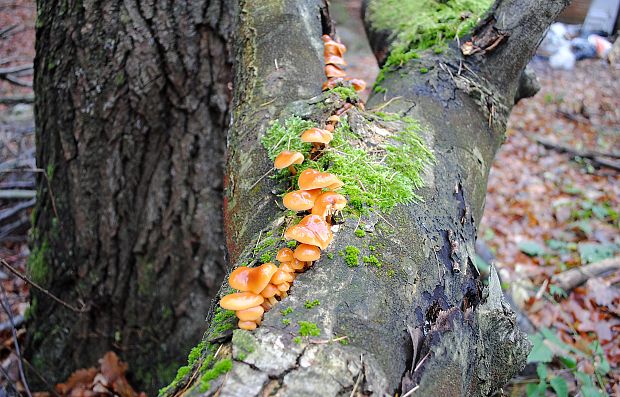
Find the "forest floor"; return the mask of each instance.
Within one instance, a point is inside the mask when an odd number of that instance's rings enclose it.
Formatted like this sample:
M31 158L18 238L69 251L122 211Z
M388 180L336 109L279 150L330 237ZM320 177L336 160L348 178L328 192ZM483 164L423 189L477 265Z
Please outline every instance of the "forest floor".
M602 165L594 151L620 156L620 69L598 60L580 61L572 71L555 71L542 60L532 62L543 88L535 97L521 101L513 110L504 144L498 154L490 175L485 213L480 226L479 241L483 242L478 263L483 270L491 261L499 268L503 285L519 310L526 314L534 327L532 360L536 363L504 389L507 395L541 396L553 391L559 396L580 394L586 397L599 395L602 390L611 395L620 395L620 289L620 269L620 171ZM0 107L0 257L23 274L28 255L27 236L35 186L34 129L31 103ZM13 386L23 392L15 340L22 344L27 331L24 320L28 306L28 285L5 267L0 267L0 301L6 310L0 309L0 382L5 388ZM0 69L33 62L35 6L31 0L16 0L0 7ZM332 5L332 12L338 24L339 36L349 49L346 55L349 75L373 82L378 69L368 46L358 39L364 35L358 16L360 11L357 2L336 1ZM606 259L615 269L602 274L589 274L582 282L567 289L554 277L575 268L588 269ZM0 97L32 95L32 89L0 80ZM29 83L32 77L27 70L16 77L22 82ZM581 154L560 153L553 145L569 148ZM601 161L616 164L619 158L606 156ZM21 191L22 198L9 198ZM10 26L16 26L6 33L1 33Z

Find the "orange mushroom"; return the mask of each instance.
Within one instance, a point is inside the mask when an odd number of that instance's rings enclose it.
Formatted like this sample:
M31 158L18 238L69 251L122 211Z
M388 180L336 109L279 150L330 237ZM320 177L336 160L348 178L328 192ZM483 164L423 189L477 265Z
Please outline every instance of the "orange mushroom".
M320 258L321 252L320 248L316 246L307 244L300 244L295 250L294 255L296 259L302 262L312 262L317 260Z
M253 321L240 321L238 322L238 326L240 329L247 330L255 330L257 326L257 323Z
M254 268L240 267L231 272L229 279L229 283L232 288L242 291L249 291L255 294L258 294L268 285L271 278L278 269L273 263L266 263Z
M283 198L283 203L285 207L291 210L296 211L301 211L310 210L314 205L315 200L322 193L322 189L313 189L309 190L299 190L287 193ZM283 261L275 257L281 262Z
M358 91L363 91L366 87L366 83L365 81L361 79L351 78L346 78L345 80L350 82L353 86L354 90L360 92Z
M282 269L278 269L278 271L272 276L271 283L277 286L281 284L284 282L291 282L293 281L293 277L290 272L287 271Z
M331 78L335 78L346 77L346 72L337 66L329 64L324 67L324 69L326 77Z
M330 64L340 66L346 66L346 62L344 60L341 56L333 55L329 54L331 55L325 56L324 62L325 60L325 64Z
M314 169L306 169L301 173L299 177L298 182L300 189L304 190L319 189L326 188L334 185L338 185L342 186L342 182L339 178L334 175L330 173L325 172L321 172Z
M304 131L301 136L301 140L308 143L313 143L316 147L320 144L327 144L333 140L333 134L329 131L323 129L315 128L311 128Z
M220 306L224 309L237 311L238 310L242 310L261 305L264 301L264 298L262 296L255 294L251 292L242 292L240 293L234 293L224 296L220 301Z
M303 270L305 266L305 262L301 261L296 258L294 258L293 261L289 262L289 264L295 271Z
M324 57L326 58L332 55L337 56L341 58L346 51L346 46L333 40L329 35L329 39L323 37L324 45Z
M320 247L322 249L326 249L333 239L333 235L329 226L320 216L314 215L305 216L300 223L289 228L285 233L285 238L289 240L293 239L299 242Z
M237 311L236 312L237 317L242 321L255 321L261 319L265 311L262 306L256 306L251 308Z
M283 248L278 251L276 258L279 262L289 262L293 260L294 258L293 251L289 248Z
M328 191L321 194L317 199L313 208L312 209L312 214L317 215L324 219L332 215L336 211L342 210L346 206L347 202L346 198L342 195L331 191Z
M293 165L296 164L300 164L304 161L304 157L302 153L294 151L285 150L280 153L276 158L274 162L274 167L278 169L282 169L288 167L291 174L295 175L296 171Z
M324 91L332 89L339 85L342 81L345 81L341 78L329 78L327 81L322 84L322 90Z

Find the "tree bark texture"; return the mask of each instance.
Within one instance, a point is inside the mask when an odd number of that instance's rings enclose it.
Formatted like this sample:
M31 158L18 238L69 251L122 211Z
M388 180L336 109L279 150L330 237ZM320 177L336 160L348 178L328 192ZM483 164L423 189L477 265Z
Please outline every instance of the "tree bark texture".
M424 139L437 157L426 173L421 202L399 206L387 215L373 212L361 218L346 218L326 252L314 266L297 277L286 299L269 311L258 330L225 332L215 317L205 336L200 358L190 363L191 370L163 395L274 396L316 396L383 395L446 396L490 395L522 368L529 349L525 334L518 329L514 314L504 299L494 269L485 287L473 263L476 229L482 215L488 173L495 154L502 141L519 78L544 31L568 1L499 1L474 33L501 25L500 32L506 36L492 49L466 58L456 42L441 54L425 51L419 59L387 73L381 85L386 91L371 97L365 107L416 118L424 128ZM323 74L321 35L331 30L324 1L241 1L236 48L235 85L232 128L229 136L225 220L230 259L236 266L259 261L251 253L266 233L280 230L286 219L274 195L287 187L264 177L272 166L260 142L271 121L293 115L319 122L341 105L336 97L320 96ZM394 269L391 275L370 266L348 267L339 253L349 245L360 247L364 255L370 245L380 247L382 259ZM201 373L212 364L214 355L232 358L232 370L201 383ZM355 108L346 113L352 127L369 135L375 130L365 111ZM320 337L297 339L301 320L318 324ZM373 26L368 26L371 42L387 45L389 34L373 41ZM361 222L369 232L366 237L355 236L354 232ZM305 302L317 300L321 305L310 310ZM348 345L336 342L345 335ZM516 7L522 12L510 14ZM429 73L419 73L423 66Z
M173 375L179 362L204 331L204 316L225 272L222 202L224 157L232 74L232 55L230 41L234 20L234 6L225 1L72 0L38 2L35 76L37 163L46 172L38 177L38 201L33 221L31 275L60 298L76 306L85 305L84 313L71 312L33 289L27 357L51 384L64 379L75 369L95 365L106 350L116 350L130 366L137 387L152 394Z

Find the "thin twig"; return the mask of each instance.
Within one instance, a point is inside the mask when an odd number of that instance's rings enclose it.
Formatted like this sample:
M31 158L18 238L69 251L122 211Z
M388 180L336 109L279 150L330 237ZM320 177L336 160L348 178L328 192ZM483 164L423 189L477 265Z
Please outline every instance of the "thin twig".
M271 168L271 169L257 180L248 190L252 190L256 185L270 173L275 169L273 168Z
M35 367L25 358L24 357L23 361L29 368L29 370L37 376L46 386L48 391L49 391L56 397L63 397L58 394L53 386L47 379L43 377Z
M351 392L350 397L352 397L354 396L360 380L362 376L363 372L363 354L360 354L360 362L361 366L360 367L360 371L357 378L353 388Z
M369 112L376 112L384 108L389 105L392 101L398 100L404 98L401 96L397 96L395 97L390 99L390 100L383 104L375 108L369 110Z
M19 395L18 391L17 393L17 388L13 381L13 380L3 367L0 364L0 371L6 379L8 383L15 392L15 395Z
M412 394L421 386L417 385L416 386L408 391L408 392L401 396L402 397L408 397L412 395Z
M16 328L15 324L13 320L13 315L11 310L8 304L6 293L1 282L0 284L0 290L2 293L2 299L0 300L0 304L7 314L12 326L11 329L15 351L17 355L18 359L18 366L20 377L26 393L28 397L32 397L32 396L23 368L23 364L21 352L17 336Z
M79 309L67 303L54 295L46 289L42 287L21 273L7 262L4 258L0 258L0 263L6 267L14 274L21 279L30 285L34 287L58 303L64 306L72 311L79 313L83 313L89 310L83 305L81 309Z

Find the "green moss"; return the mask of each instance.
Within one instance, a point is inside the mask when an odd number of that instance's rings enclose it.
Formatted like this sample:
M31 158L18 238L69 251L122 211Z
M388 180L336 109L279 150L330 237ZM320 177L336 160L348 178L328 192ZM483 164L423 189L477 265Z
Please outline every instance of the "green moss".
M395 69L412 59L420 52L429 48L433 48L435 53L441 53L447 42L457 37L462 37L470 31L476 24L478 20L492 4L493 0L377 0L370 2L368 8L368 17L374 29L393 32L391 38L390 53L376 81L376 85L382 81L387 71ZM411 18L402 18L403 14L416 16Z
M391 278L392 277L395 275L395 271L392 269L391 269L387 271L386 274L387 276Z
M316 299L312 301L308 300L305 301L304 305L306 309L311 309L319 305L320 305L320 301L317 299Z
M298 332L300 336L319 336L320 334L320 330L316 324L312 322L304 321L300 321L298 322L299 328L299 332Z
M293 342L297 344L301 344L302 342L302 338L299 336L293 338Z
M238 352L247 355L254 352L257 346L257 342L251 334L251 333L244 330L236 330L233 335L233 345L237 348Z
M343 100L348 101L355 101L359 99L357 92L352 87L348 87L338 86L328 91L338 94Z
M330 251L327 255L327 257L329 260L333 260L334 256L335 255L331 252Z
M47 165L46 169L46 173L48 180L52 180L54 175L54 169L55 169L54 165L50 163L50 164Z
M362 238L366 236L366 232L365 231L360 229L356 229L354 233L356 237Z
M360 251L357 247L351 246L346 246L344 252L344 260L348 267L357 267L359 264L359 257Z
M287 241L286 246L289 248L295 248L297 244L298 243L294 240L292 240L288 242Z
M122 72L118 72L115 77L114 79L114 83L118 86L122 86L125 82L125 74Z
M31 278L34 282L41 284L46 284L49 273L49 269L46 258L47 252L49 249L49 245L46 239L39 245L34 247L28 259L28 263L27 267Z
M369 244L368 249L372 252L376 251L376 247L372 245L370 245Z
M429 69L425 67L420 68L419 70L421 74L425 74L428 73Z
M419 124L409 118L402 118L403 129L392 136L392 143L386 145L387 156L383 153L370 155L363 149L364 141L352 131L346 120L341 121L335 131L333 140L330 144L330 149L324 151L322 156L315 161L307 160L297 167L298 174L309 167L323 171L328 170L339 177L345 183L340 191L348 197L349 203L348 209L364 214L364 207L376 207L382 211L388 211L398 204L406 204L420 198L413 191L422 185L421 173L426 166L432 162L433 155L425 146L418 134L420 130ZM298 117L289 117L282 126L278 121L273 124L262 139L263 144L272 160L283 150L296 150L303 153L310 151L310 144L304 143L298 138L302 131L315 125ZM291 177L287 169L278 172L280 177ZM292 181L296 183L296 175Z
M287 318L283 318L281 321L283 325L287 326L291 324L291 320Z
M203 341L201 341L196 347L192 348L189 354L188 353L187 365L178 368L175 378L171 381L169 385L159 390L159 396L165 393L172 388L173 388L187 376L193 368L195 363L197 362L204 350L212 346Z
M217 379L220 376L228 372L232 369L232 361L230 358L226 358L219 361L214 364L212 368L204 372L201 378L201 382L199 390L203 393L210 389L210 381Z
M292 313L294 309L291 307L287 307L287 308L280 311L283 316L287 316L287 315Z
M261 263L264 263L271 262L272 256L273 255L269 253L265 253L261 255L259 259L260 259Z
M370 255L368 256L364 256L363 259L364 263L368 265L372 265L377 267L381 269L382 265L378 259L375 255Z
M214 316L211 323L212 331L215 334L221 334L229 330L234 328L236 321L236 316L234 311L230 310L226 310L219 307L216 307Z

